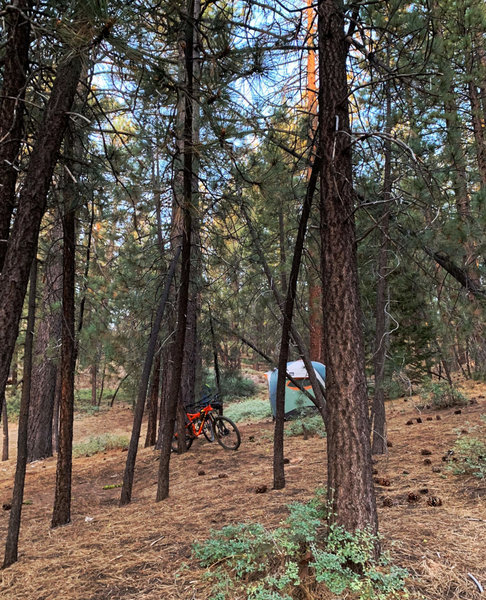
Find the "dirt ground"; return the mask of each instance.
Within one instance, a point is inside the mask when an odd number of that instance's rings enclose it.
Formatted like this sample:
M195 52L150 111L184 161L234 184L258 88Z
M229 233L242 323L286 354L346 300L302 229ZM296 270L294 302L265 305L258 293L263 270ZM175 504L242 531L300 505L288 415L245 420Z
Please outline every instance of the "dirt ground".
M209 597L202 571L191 558L191 543L208 538L209 529L248 520L258 520L270 528L286 517L288 502L309 500L316 488L326 484L326 456L325 439L286 438L286 456L291 460L286 469L287 488L280 491L272 491L272 423L239 424L243 442L238 452L225 451L215 443L197 440L187 455L172 457L170 499L155 503L158 455L153 449L139 449L132 504L118 508L120 488L103 490L103 486L121 483L127 453L114 451L74 460L72 524L51 531L50 527L56 468L55 458L28 465L18 563L0 573L0 598L7 600L173 600L205 600ZM375 471L380 527L385 549L390 552L395 563L409 569L411 598L442 599L479 599L483 597L469 573L486 588L486 481L452 474L442 458L452 447L459 431L475 425L486 412L486 385L472 383L465 392L474 401L456 415L453 409L419 412L412 399L388 402L389 454L376 459ZM75 437L78 441L102 432L129 433L132 421L131 410L116 407L107 413L75 420ZM15 460L0 464L0 505L11 500ZM0 538L4 541L10 512L0 509ZM429 506L428 498L440 498L441 506ZM267 493L255 493L259 486L267 486ZM184 562L189 568L178 572ZM411 492L417 500L409 502Z

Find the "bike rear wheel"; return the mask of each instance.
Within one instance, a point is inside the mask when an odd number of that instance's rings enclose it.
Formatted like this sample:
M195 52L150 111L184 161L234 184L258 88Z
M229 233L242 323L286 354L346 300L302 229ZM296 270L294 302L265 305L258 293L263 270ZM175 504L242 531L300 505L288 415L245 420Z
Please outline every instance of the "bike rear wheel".
M171 448L173 452L178 452L178 435L176 431L173 436L171 444ZM193 441L193 437L186 431L185 442L186 446L186 450L188 450L191 446Z
M213 442L215 439L215 435L214 428L212 420L208 417L205 421L203 427L203 433L208 442Z
M231 419L224 417L216 417L214 420L214 431L216 439L221 446L225 449L232 450L237 450L241 442L241 437L238 428Z

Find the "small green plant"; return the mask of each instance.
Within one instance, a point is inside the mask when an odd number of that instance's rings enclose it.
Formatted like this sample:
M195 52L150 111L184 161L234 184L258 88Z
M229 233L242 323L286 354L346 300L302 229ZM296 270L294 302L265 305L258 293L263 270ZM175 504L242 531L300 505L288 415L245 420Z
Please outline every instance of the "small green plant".
M78 443L73 446L73 457L90 456L107 450L118 449L124 449L128 448L129 440L127 436L119 436L111 434L104 434L99 436L90 436L87 441Z
M471 435L466 435L456 440L453 450L454 452L453 456L456 460L450 464L449 468L456 474L469 474L481 479L486 478L486 443L478 438Z
M268 400L262 400L255 398L232 403L224 407L224 414L234 421L239 422L245 421L250 422L257 422L270 417L272 414L270 405Z
M326 434L322 417L319 415L305 416L301 417L288 423L285 429L285 435L289 437L301 436L302 434L304 437L313 436L325 437Z
M208 568L207 576L213 584L212 600L229 600L236 597L251 600L289 600L302 597L303 586L308 590L324 584L331 593L364 600L374 598L381 600L407 597L404 580L407 575L406 571L388 564L386 559L373 560L376 538L367 532L359 532L352 534L337 526L326 527L327 508L324 499L324 491L320 490L308 503L294 503L289 506L289 517L274 531L269 530L259 523L242 523L227 526L220 530L211 532L211 536L206 542L193 545L193 554L203 567ZM302 564L307 564L313 574L303 577Z
M464 406L468 404L468 398L465 396L458 390L446 382L434 382L430 381L423 384L419 392L423 402L420 406L422 408L427 404L436 409L448 408L458 406Z

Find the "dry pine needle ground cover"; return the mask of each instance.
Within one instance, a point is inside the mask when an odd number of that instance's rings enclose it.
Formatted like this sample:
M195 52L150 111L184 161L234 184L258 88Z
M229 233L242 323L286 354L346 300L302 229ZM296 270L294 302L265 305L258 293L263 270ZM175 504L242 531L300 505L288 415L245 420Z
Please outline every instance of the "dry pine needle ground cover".
M0 573L0 598L7 600L173 600L205 600L210 596L203 572L191 558L191 543L207 539L210 529L244 521L259 521L268 527L276 526L287 514L286 504L295 501L308 501L317 487L325 485L326 473L325 439L295 437L286 440L286 454L291 462L286 466L287 487L281 491L272 491L272 423L240 424L243 443L237 452L225 451L217 445L197 440L187 455L171 457L171 499L155 504L158 456L152 449L139 449L132 504L118 509L119 488L103 490L103 486L121 483L126 454L117 450L74 460L72 524L52 531L50 527L56 464L54 458L28 465L18 563ZM408 569L413 578L409 583L412 598L424 597L431 600L484 598L468 574L471 574L486 588L486 481L452 474L441 459L452 448L459 429L479 423L481 414L486 414L486 385L473 383L463 390L475 402L456 414L453 409L419 412L412 401L400 399L388 404L390 453L375 460L375 475L381 534L395 563ZM109 413L75 420L76 440L104 432L129 433L133 416L128 409L116 408ZM0 465L0 504L10 502L15 464L13 459ZM0 539L4 542L10 512L2 510L0 514ZM257 488L267 487L266 493L256 493ZM189 566L176 575L183 562ZM318 598L334 598L324 594Z

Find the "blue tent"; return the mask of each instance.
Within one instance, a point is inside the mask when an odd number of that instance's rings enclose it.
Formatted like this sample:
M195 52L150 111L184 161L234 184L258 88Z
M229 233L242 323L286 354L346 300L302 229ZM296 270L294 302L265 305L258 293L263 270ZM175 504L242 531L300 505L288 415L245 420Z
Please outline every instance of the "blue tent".
M307 371L302 360L287 363L287 372L297 383L297 385L287 378L286 382L285 399L285 414L304 407L315 406L311 401L301 390L304 389L314 396L313 390L309 380ZM278 374L278 369L266 373L269 389L269 395L273 415L276 416L276 394ZM324 365L318 362L311 361L318 381L324 390L325 384L325 377L326 369Z

